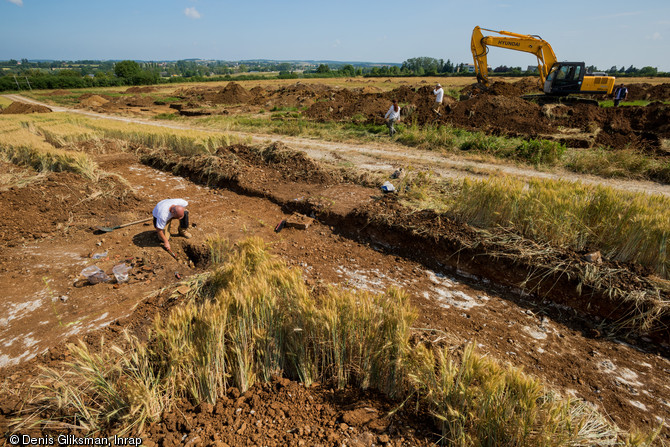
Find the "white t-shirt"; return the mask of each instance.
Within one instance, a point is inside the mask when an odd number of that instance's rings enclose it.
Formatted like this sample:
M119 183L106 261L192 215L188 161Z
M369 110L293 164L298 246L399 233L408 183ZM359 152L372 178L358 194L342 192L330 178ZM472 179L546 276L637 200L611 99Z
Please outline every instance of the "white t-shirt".
M393 103L385 116L386 119L394 119L398 120L400 117L400 107L398 107L398 111L396 112L394 109Z
M443 88L438 88L440 89L435 89L433 92L436 96L435 102L442 103L444 94Z
M181 206L185 207L188 206L188 202L182 199L166 199L161 201L157 204L153 210L152 215L156 218L156 222L155 226L159 229L164 229L168 221L174 217L170 212L170 208L174 205Z

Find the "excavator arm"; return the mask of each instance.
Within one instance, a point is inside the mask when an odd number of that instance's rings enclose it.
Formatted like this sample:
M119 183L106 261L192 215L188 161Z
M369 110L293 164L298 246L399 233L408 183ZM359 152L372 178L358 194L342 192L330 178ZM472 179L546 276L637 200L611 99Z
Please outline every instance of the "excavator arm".
M555 54L550 44L538 36L532 35L524 35L510 32L485 29L476 26L472 32L471 46L477 78L485 87L489 85L487 58L488 49L492 46L530 53L537 57L539 74L545 95L564 96L574 93L589 94L611 94L614 88L615 78L610 76L596 76L586 73L585 62L558 62ZM483 36L482 30L498 34L498 36Z
M537 58L538 62L538 68L542 83L543 85L552 67L558 61L550 44L538 36L518 34L506 31L498 31L481 28L477 26L473 29L471 45L475 69L478 81L487 86L489 85L488 69L487 60L488 47L492 46L510 49L534 54ZM483 36L482 30L495 33L505 37L491 36Z

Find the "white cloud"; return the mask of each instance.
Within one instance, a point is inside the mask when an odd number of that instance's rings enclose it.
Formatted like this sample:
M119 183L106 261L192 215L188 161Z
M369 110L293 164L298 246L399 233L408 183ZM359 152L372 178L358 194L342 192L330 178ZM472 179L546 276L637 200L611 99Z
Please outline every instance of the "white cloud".
M336 39L332 45L333 48L336 48L340 46L341 42L339 39Z
M10 1L12 3L13 3L19 6L23 6L23 0L7 0Z
M195 7L190 7L192 8L187 8L184 10L184 14L188 17L193 19L197 19L201 18L201 14L197 11Z
M651 36L647 36L648 39L653 40L662 40L662 37L660 33L658 32L654 32Z

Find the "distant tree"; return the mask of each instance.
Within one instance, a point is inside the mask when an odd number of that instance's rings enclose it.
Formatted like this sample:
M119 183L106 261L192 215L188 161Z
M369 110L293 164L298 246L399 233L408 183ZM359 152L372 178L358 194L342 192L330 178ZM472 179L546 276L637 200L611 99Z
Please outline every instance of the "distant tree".
M418 57L408 59L402 63L401 70L408 71L420 76L425 73L432 74L437 74L441 66L440 62L436 59L429 57Z
M290 72L292 67L290 63L286 62L285 62L277 65L277 71L284 72Z
M628 74L635 74L639 70L632 65L627 69L626 68L625 73Z
M141 69L138 63L134 61L128 60L127 60L116 63L114 66L114 72L118 77L127 79L131 79L136 76L140 74Z
M350 64L345 64L339 71L340 73L345 76L355 76L356 72L355 68Z
M638 72L638 74L645 76L655 76L659 73L656 67L646 66L641 68Z
M316 72L317 73L328 73L331 71L329 65L327 64L321 64L317 67Z
M80 77L82 76L81 72L76 70L70 69L66 69L62 70L58 70L58 76L65 77Z

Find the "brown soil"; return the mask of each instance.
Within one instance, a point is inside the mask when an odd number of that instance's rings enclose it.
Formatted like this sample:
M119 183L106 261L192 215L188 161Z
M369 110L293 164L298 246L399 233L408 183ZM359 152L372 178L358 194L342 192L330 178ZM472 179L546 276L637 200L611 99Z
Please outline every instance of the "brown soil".
M251 235L262 236L288 264L302 267L308 285L339 284L376 291L395 285L406 289L419 312L417 327L446 332L455 345L475 340L482 352L524 368L560 390L584 398L608 414L622 428L654 426L670 417L666 388L670 375L666 332L617 339L607 321L620 315L616 305L587 284L577 295L575 276L553 278L540 269L552 259L509 257L523 245L506 247L488 243L476 248L477 231L432 212L411 213L389 197L381 198L378 190L348 183L335 171L327 170L308 158L277 145L260 150L239 146L221 148L216 156L182 158L135 148L143 162L164 169L165 173L140 164L141 160L110 145L105 155L96 155L101 168L123 175L136 192L125 192L119 183L93 184L64 173L53 174L35 187L14 189L0 193L1 205L17 211L11 217L19 223L4 231L0 256L0 286L6 295L0 306L3 315L1 357L6 367L0 371L0 430L15 416L39 367L72 359L62 342L82 337L94 348L103 336L107 344L121 342L124 327L140 335L157 315L180 303L175 274L188 275L194 271L161 251L150 225L131 227L100 235L90 229L112 214L120 222L146 217L155 203L164 197L186 197L191 204L193 240L174 238L173 247L182 260L213 233L236 241ZM380 396L351 389L336 391L326 383L310 389L278 378L268 385L259 385L240 397L234 390L214 407L184 403L147 430L148 440L159 445L177 445L199 438L202 444L336 445L427 445L438 440L424 415L414 415L411 410L386 416L397 404ZM74 287L82 267L95 262L108 272L114 264L125 261L134 266L130 283ZM307 230L285 229L276 234L273 226L297 210L318 218ZM645 275L608 262L603 266L623 269L619 287L644 287ZM528 262L541 282L518 286L528 273ZM583 263L578 254L565 252L560 256L576 265ZM106 251L107 257L94 262L89 255ZM69 225L58 227L65 215ZM168 286L162 294L149 293Z
M339 390L333 387L317 385L309 389L287 379L276 378L270 383L257 385L241 396L237 389L232 389L227 397L219 400L215 406L204 404L194 407L185 401L177 411L167 414L163 423L149 427L147 437L158 445L175 446L198 442L232 446L245 445L288 446L298 445L325 446L343 445L354 446L388 445L393 446L428 446L433 444L433 428L423 420L403 412L392 414L397 405L374 393L365 393L352 389Z
M54 90L48 94L51 96L56 96L71 95L72 93L72 92L68 90L58 89L56 90Z
M137 86L133 86L135 87L131 87L126 90L125 89L125 93L150 93L158 91L158 89L154 87L148 86L141 87Z
M80 105L90 108L94 108L99 107L105 104L110 102L109 100L101 96L97 95L93 95L82 99L80 97Z
M7 108L0 110L0 113L7 114L19 114L42 113L48 113L53 111L49 108L44 106L19 102L12 102Z
M242 86L234 82L230 82L226 87L216 94L211 100L214 104L233 104L248 103L252 99L252 95Z

